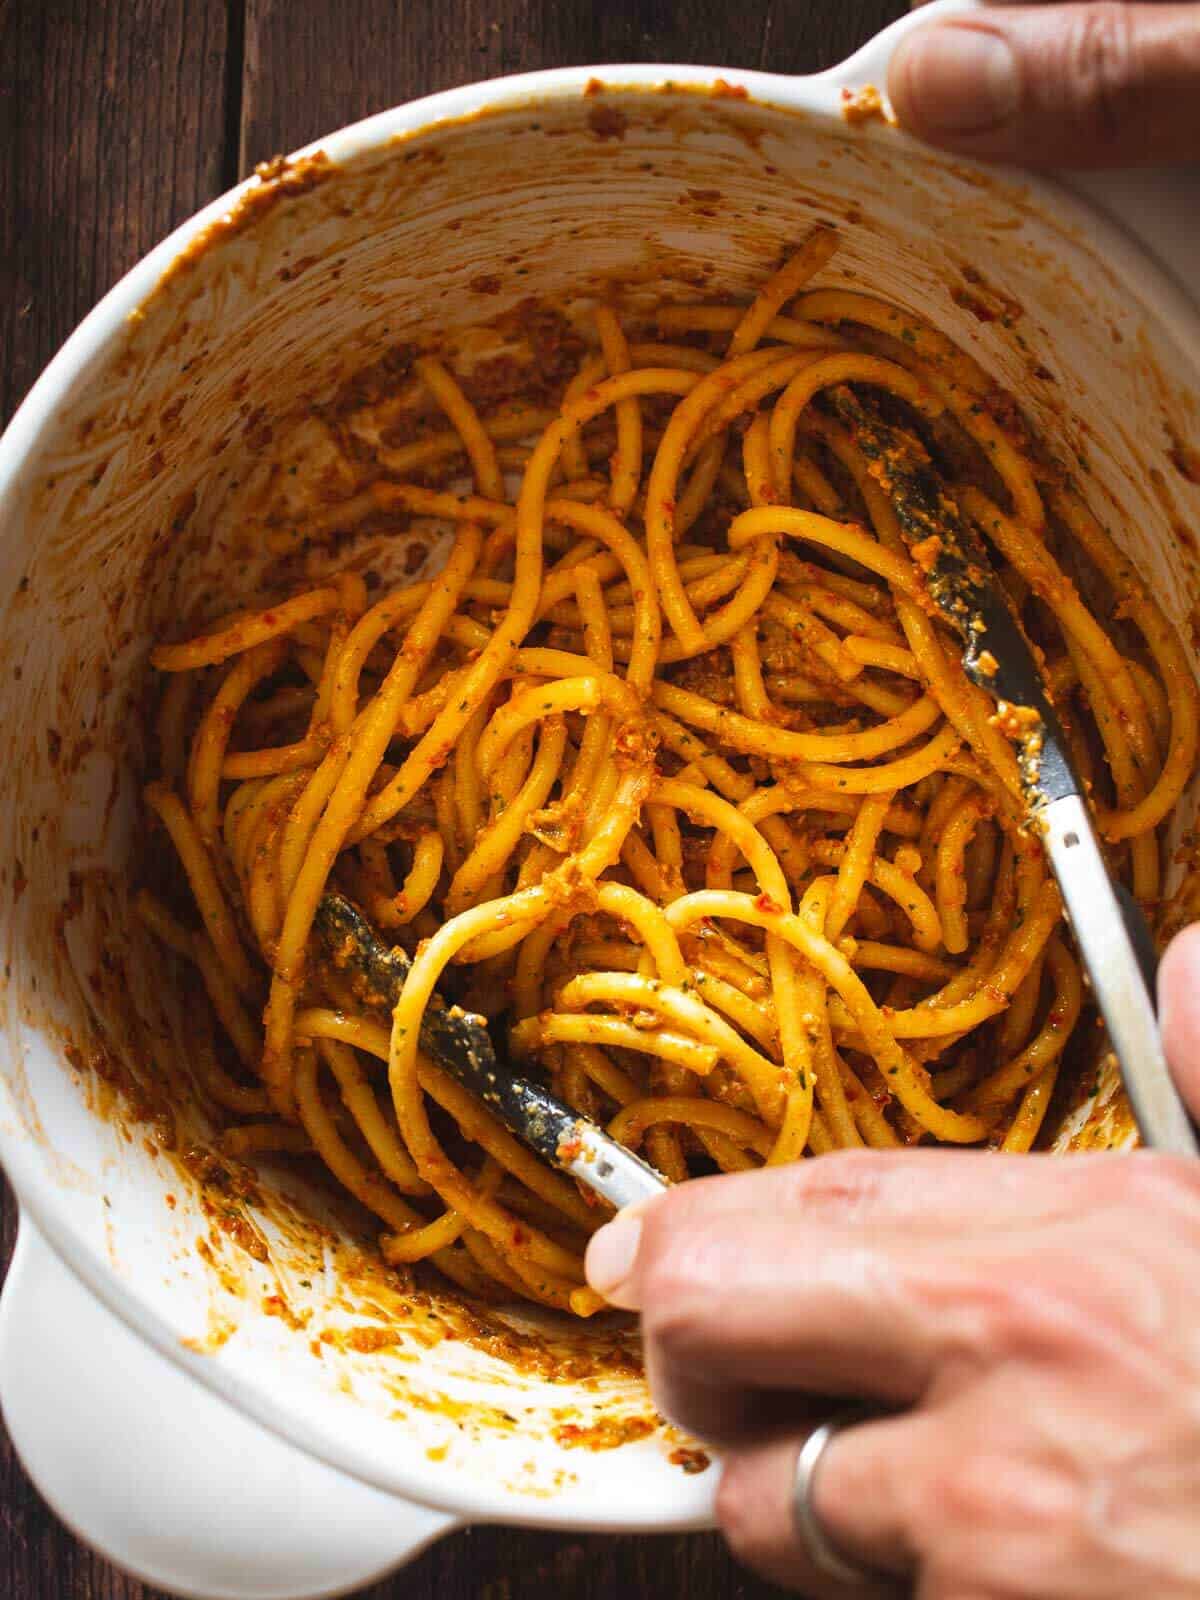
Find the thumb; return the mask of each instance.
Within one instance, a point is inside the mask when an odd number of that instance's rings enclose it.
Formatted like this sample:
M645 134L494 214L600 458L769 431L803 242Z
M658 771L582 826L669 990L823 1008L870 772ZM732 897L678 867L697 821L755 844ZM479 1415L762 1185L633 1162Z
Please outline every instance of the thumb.
M1097 0L1093 3L1006 7L925 26L908 35L896 49L889 71L889 95L902 126L924 140L971 156L1037 167L1101 167L1200 159L1200 3L1126 4Z
M1173 1077L1193 1117L1200 1122L1200 922L1181 931L1172 941L1163 956L1158 975L1159 1016L1164 1048Z

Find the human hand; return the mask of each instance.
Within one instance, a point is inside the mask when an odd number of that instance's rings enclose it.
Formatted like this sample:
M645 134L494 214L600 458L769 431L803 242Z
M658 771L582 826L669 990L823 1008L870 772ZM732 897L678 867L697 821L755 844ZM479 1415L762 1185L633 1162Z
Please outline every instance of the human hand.
M1015 1157L933 1150L829 1155L791 1167L692 1182L622 1216L592 1238L588 1279L616 1304L641 1311L649 1380L658 1406L677 1423L726 1450L716 1514L735 1553L769 1577L819 1599L845 1592L817 1575L794 1530L792 1503L797 1453L814 1417L830 1411L829 1395L862 1398L897 1409L835 1435L822 1457L811 1500L822 1527L847 1557L884 1573L914 1575L918 1600L1124 1600L1137 1593L1169 1600L1200 1597L1200 1166L1151 1154ZM1177 938L1163 961L1159 989L1165 1049L1193 1114L1200 1110L1200 925Z
M1006 5L933 23L912 32L898 45L889 70L888 92L901 124L923 140L967 155L1033 167L1115 167L1139 164L1200 161L1200 3L1112 3L1108 0L1085 0L1081 3Z

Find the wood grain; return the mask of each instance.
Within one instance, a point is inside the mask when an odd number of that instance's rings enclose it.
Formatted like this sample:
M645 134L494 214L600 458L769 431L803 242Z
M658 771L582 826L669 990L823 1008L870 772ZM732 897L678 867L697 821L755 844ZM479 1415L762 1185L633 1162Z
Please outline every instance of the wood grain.
M571 64L662 61L707 63L791 73L810 72L835 63L906 8L903 0L612 0L341 0L337 5L297 7L296 0L247 0L241 158L243 172L272 154L288 152L344 124L421 95L489 77Z
M97 298L171 228L264 158L306 143L348 122L421 94L501 74L586 62L688 61L798 73L830 66L906 8L905 0L461 0L0 0L0 415L5 422L47 360ZM716 1537L580 1538L485 1527L437 1544L403 1574L362 1592L368 1600L531 1600L554 1591L573 1600L609 1600L616 1595L673 1600L761 1600L778 1592L737 1568ZM166 1600L160 1593L123 1576L78 1544L41 1502L0 1433L0 1600ZM0 1260L7 1261L15 1231L15 1207L6 1191L0 1209Z

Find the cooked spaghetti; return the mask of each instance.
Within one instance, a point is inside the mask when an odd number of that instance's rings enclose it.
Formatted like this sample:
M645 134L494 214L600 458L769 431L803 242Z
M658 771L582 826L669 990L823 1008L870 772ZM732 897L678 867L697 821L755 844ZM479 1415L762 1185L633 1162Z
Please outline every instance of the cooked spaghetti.
M283 558L368 526L398 542L446 529L450 547L435 574L381 590L350 553L329 579L284 591L152 653L163 682L160 775L146 792L183 871L139 908L164 943L194 966L218 1022L201 1073L231 1155L310 1154L383 1225L383 1256L399 1268L428 1259L469 1293L520 1297L587 1315L602 1304L584 1283L581 1254L604 1209L534 1157L418 1047L419 1022L434 990L486 1015L502 1050L677 1181L852 1148L936 1142L1025 1151L1036 1141L1085 1000L1080 971L1037 837L1024 826L1014 752L992 702L969 684L924 587L930 551L907 547L887 483L835 401L844 388L933 457L948 495L985 535L1032 639L1092 796L1112 867L1149 907L1159 898L1163 826L1194 767L1198 695L1179 639L1069 478L980 365L929 324L864 292L806 287L834 256L836 234L820 229L776 272L751 304L666 305L635 327L599 303L586 330L542 312L486 375L433 352L384 368L320 425L335 446L337 495L266 531ZM312 933L320 897L336 886L415 959L393 1015L366 1005Z

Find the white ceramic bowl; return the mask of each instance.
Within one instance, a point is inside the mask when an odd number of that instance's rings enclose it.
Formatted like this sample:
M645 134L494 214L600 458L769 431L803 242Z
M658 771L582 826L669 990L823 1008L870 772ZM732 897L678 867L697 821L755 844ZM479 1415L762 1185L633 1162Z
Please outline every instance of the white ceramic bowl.
M353 1271L353 1244L310 1223L292 1178L246 1208L264 1245L257 1260L217 1226L206 1194L110 1083L113 1062L136 1082L171 1078L172 1032L188 1025L126 907L126 869L139 850L138 787L147 644L167 619L219 589L246 589L263 557L243 506L262 435L392 343L488 319L528 295L566 295L614 278L651 297L747 292L818 217L836 221L846 241L828 278L878 291L933 317L1013 389L1064 454L1088 457L1093 501L1184 623L1193 600L1191 529L1200 526L1200 488L1169 465L1169 438L1200 435L1200 322L1184 291L1125 232L1059 190L944 159L877 123L847 125L841 90L881 81L902 21L843 67L805 81L687 67L598 68L606 92L589 95L587 68L476 85L386 113L322 141L326 166L302 162L269 181L253 180L182 227L108 295L49 366L0 443L0 719L9 775L0 826L0 928L4 942L0 1154L22 1205L21 1237L0 1310L0 1392L9 1429L35 1482L69 1523L112 1558L169 1590L242 1600L327 1595L369 1581L457 1523L484 1518L576 1529L682 1529L709 1523L715 1470L689 1476L668 1459L678 1440L661 1432L607 1451L567 1447L562 1427L649 1413L639 1380L603 1359L604 1333L572 1333L576 1372L516 1371L496 1353L392 1302L378 1274ZM1118 207L1183 275L1195 260L1197 201L1165 203L1176 180L1152 175L1126 188ZM948 298L965 265L980 270L1020 306L1012 327L980 323ZM1086 1114L1097 1143L1122 1138L1108 1082ZM370 1354L352 1333L392 1317L401 1342ZM70 1053L105 1028L108 1078ZM196 1118L179 1114L180 1143Z

